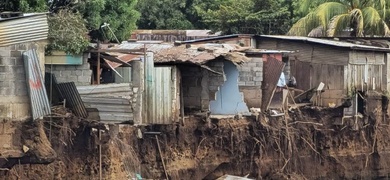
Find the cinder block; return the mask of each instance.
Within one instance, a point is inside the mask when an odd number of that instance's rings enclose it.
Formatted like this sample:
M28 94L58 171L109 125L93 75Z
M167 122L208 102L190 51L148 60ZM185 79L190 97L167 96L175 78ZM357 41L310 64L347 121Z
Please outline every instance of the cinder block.
M245 81L239 81L238 84L238 86L245 86Z
M12 68L14 73L19 74L25 74L25 70L24 66L11 66L11 68Z
M11 51L6 49L0 49L0 56L3 57L10 57L11 55Z
M20 96L21 96L27 95L27 88L23 88L19 89L16 89L15 91L15 95Z
M14 57L15 59L15 65L20 66L24 66L24 62L22 57Z
M245 82L245 85L248 86L254 86L255 84L256 83L252 81L249 81Z
M73 71L78 69L76 67L78 66L72 65L67 65L66 67L65 65L65 70Z
M77 82L78 81L78 77L74 76L68 76L70 77L66 77L66 82Z
M15 50L16 51L11 51L10 53L11 57L21 57L22 56L22 52L21 51Z
M86 70L82 70L82 76L89 76L89 78L92 74L92 70L88 70L90 69Z
M66 77L62 77L58 76L56 78L59 84L60 83L68 82Z
M27 84L25 80L17 80L19 81L15 81L14 84L16 89L27 89Z
M251 74L253 73L249 72L240 71L239 73L239 77L249 77L253 75Z
M239 77L239 81L242 82L244 82L249 81L249 77Z
M256 72L262 72L263 68L261 67L253 67L252 70Z
M263 72L255 72L255 76L260 77L264 76L263 75Z
M261 58L251 58L253 59L249 62L262 63L263 61L263 59Z
M0 95L1 95L5 96L12 95L11 93L11 89L9 88L0 88Z
M71 76L72 72L68 70L64 70L62 71L61 72L61 76L66 77Z
M2 78L4 79L0 79L3 81L0 81L0 88L9 88L10 86L10 82L6 79Z
M83 71L81 70L76 70L74 71L77 76L82 76L83 75Z
M85 76L79 76L78 78L77 76L77 81L82 83L86 83L91 81L91 77Z
M0 57L0 64L3 65L15 65L15 58L7 57Z
M256 67L263 67L263 63L256 63Z
M251 71L251 67L245 66L244 65L241 69L241 71L251 72L249 71Z
M53 70L60 71L66 70L66 67L63 65L53 65L54 70L53 68Z
M250 62L243 65L246 65L244 66L251 67L256 67L256 63L254 62Z
M262 82L255 82L256 87L257 86L261 86L262 84Z
M6 66L0 66L0 73L3 72L5 73L8 72L8 67Z
M253 76L253 81L258 81L259 82L263 80L262 77L259 77L255 76L254 78Z

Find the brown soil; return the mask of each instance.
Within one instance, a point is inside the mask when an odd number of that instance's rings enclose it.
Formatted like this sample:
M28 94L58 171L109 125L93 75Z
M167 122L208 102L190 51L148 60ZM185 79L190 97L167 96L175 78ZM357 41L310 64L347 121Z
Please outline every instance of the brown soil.
M387 178L390 171L389 167L390 159L389 153L390 145L388 140L389 120L383 117L382 110L373 105L378 101L373 101L370 105L370 110L365 119L359 119L357 128L353 120L346 120L344 124L340 124L342 109L328 109L306 108L299 111L290 112L287 118L280 117L272 118L261 117L258 121L254 117L237 120L231 119L212 120L208 122L203 117L193 117L187 118L184 125L158 125L145 127L135 127L126 125L106 127L92 122L81 121L65 111L60 113L54 118L44 120L44 129L50 143L57 155L53 163L48 164L16 165L9 171L1 172L0 179L99 179L99 150L98 129L102 129L102 174L104 179L128 179L135 178L136 173L150 179L165 179L165 174L155 135L148 135L144 134L142 139L137 138L139 128L143 132L162 132L158 137L163 159L170 179L215 179L225 174L244 176L249 174L249 178L260 179L360 179ZM45 146L37 149L46 149L32 154L45 153L48 157L54 154ZM35 139L33 136L26 139Z

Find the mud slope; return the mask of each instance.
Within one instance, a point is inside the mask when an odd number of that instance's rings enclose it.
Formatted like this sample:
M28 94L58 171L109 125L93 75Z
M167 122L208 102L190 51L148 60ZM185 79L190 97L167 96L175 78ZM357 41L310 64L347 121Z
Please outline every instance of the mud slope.
M165 175L161 157L165 163L167 175L172 179L214 179L226 174L248 176L255 179L343 179L359 179L386 178L390 171L389 167L390 159L390 147L388 135L389 125L389 120L383 117L380 109L373 109L366 118L356 120L347 120L341 125L341 109L325 109L307 108L300 111L290 112L288 117L269 118L263 117L256 121L255 117L237 120L231 119L210 120L208 123L204 117L193 117L187 118L184 125L174 125L154 126L138 128L126 125L116 126L103 126L93 122L82 121L66 112L58 113L57 117L44 120L44 130L57 156L51 164L30 165L16 164L10 171L0 171L0 179L99 179L99 146L98 129L101 129L102 159L102 175L104 179L123 179L134 178L138 174L145 178L156 179L164 179ZM139 130L143 132L162 132L157 138L162 152L160 156L155 135L143 134L141 139Z

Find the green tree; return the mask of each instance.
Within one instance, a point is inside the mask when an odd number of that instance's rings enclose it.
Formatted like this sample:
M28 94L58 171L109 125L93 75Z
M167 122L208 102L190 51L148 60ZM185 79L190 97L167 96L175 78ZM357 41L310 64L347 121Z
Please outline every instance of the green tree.
M12 11L31 12L47 12L48 10L48 4L47 0L2 0L0 3L0 11Z
M192 4L193 0L140 0L137 6L137 10L141 13L141 17L137 24L140 29L190 29L194 28L193 23L188 19L187 15L187 11L190 11Z
M106 39L111 40L115 40L114 34L120 41L128 39L131 33L131 31L137 28L136 23L140 16L139 12L134 9L137 3L137 0L90 0L88 1L82 1L77 4L77 10L79 10L87 22L87 27L91 32L90 34L93 39L98 39L102 40ZM105 23L109 24L109 29L108 27L102 28L101 26Z
M84 20L79 13L75 13L65 9L63 9L48 17L49 27L49 33L48 37L49 43L46 49L48 54L53 50L65 51L66 53L75 54L79 54L86 50L89 45L89 39L87 35L88 31L85 25Z
M207 10L204 16L204 21L212 30L217 31L221 31L225 34L241 33L260 34L281 34L286 33L286 29L288 29L290 22L290 17L289 11L287 7L283 7L280 1L264 0L227 0L222 2L220 6L216 10L210 9Z
M360 37L365 36L388 36L390 32L386 21L388 21L390 9L390 0L317 0L313 1L309 0L301 0L300 12L306 15L297 21L291 28L288 33L288 35L292 35L307 36L313 29L317 29L320 33L321 36L330 36L328 37L339 36L344 31L349 31L351 36L356 36Z

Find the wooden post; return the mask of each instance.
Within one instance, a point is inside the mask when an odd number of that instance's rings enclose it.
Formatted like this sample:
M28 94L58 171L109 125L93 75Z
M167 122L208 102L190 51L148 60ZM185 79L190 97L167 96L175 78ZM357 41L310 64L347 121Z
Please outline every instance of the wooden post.
M159 152L163 167L166 179L169 180L168 174L166 168L164 160L160 146L159 142L158 135L155 135L155 137L156 139Z
M98 51L97 58L97 68L96 81L99 86L100 82L100 52ZM100 41L98 41L97 46L97 47L99 51L100 47Z

